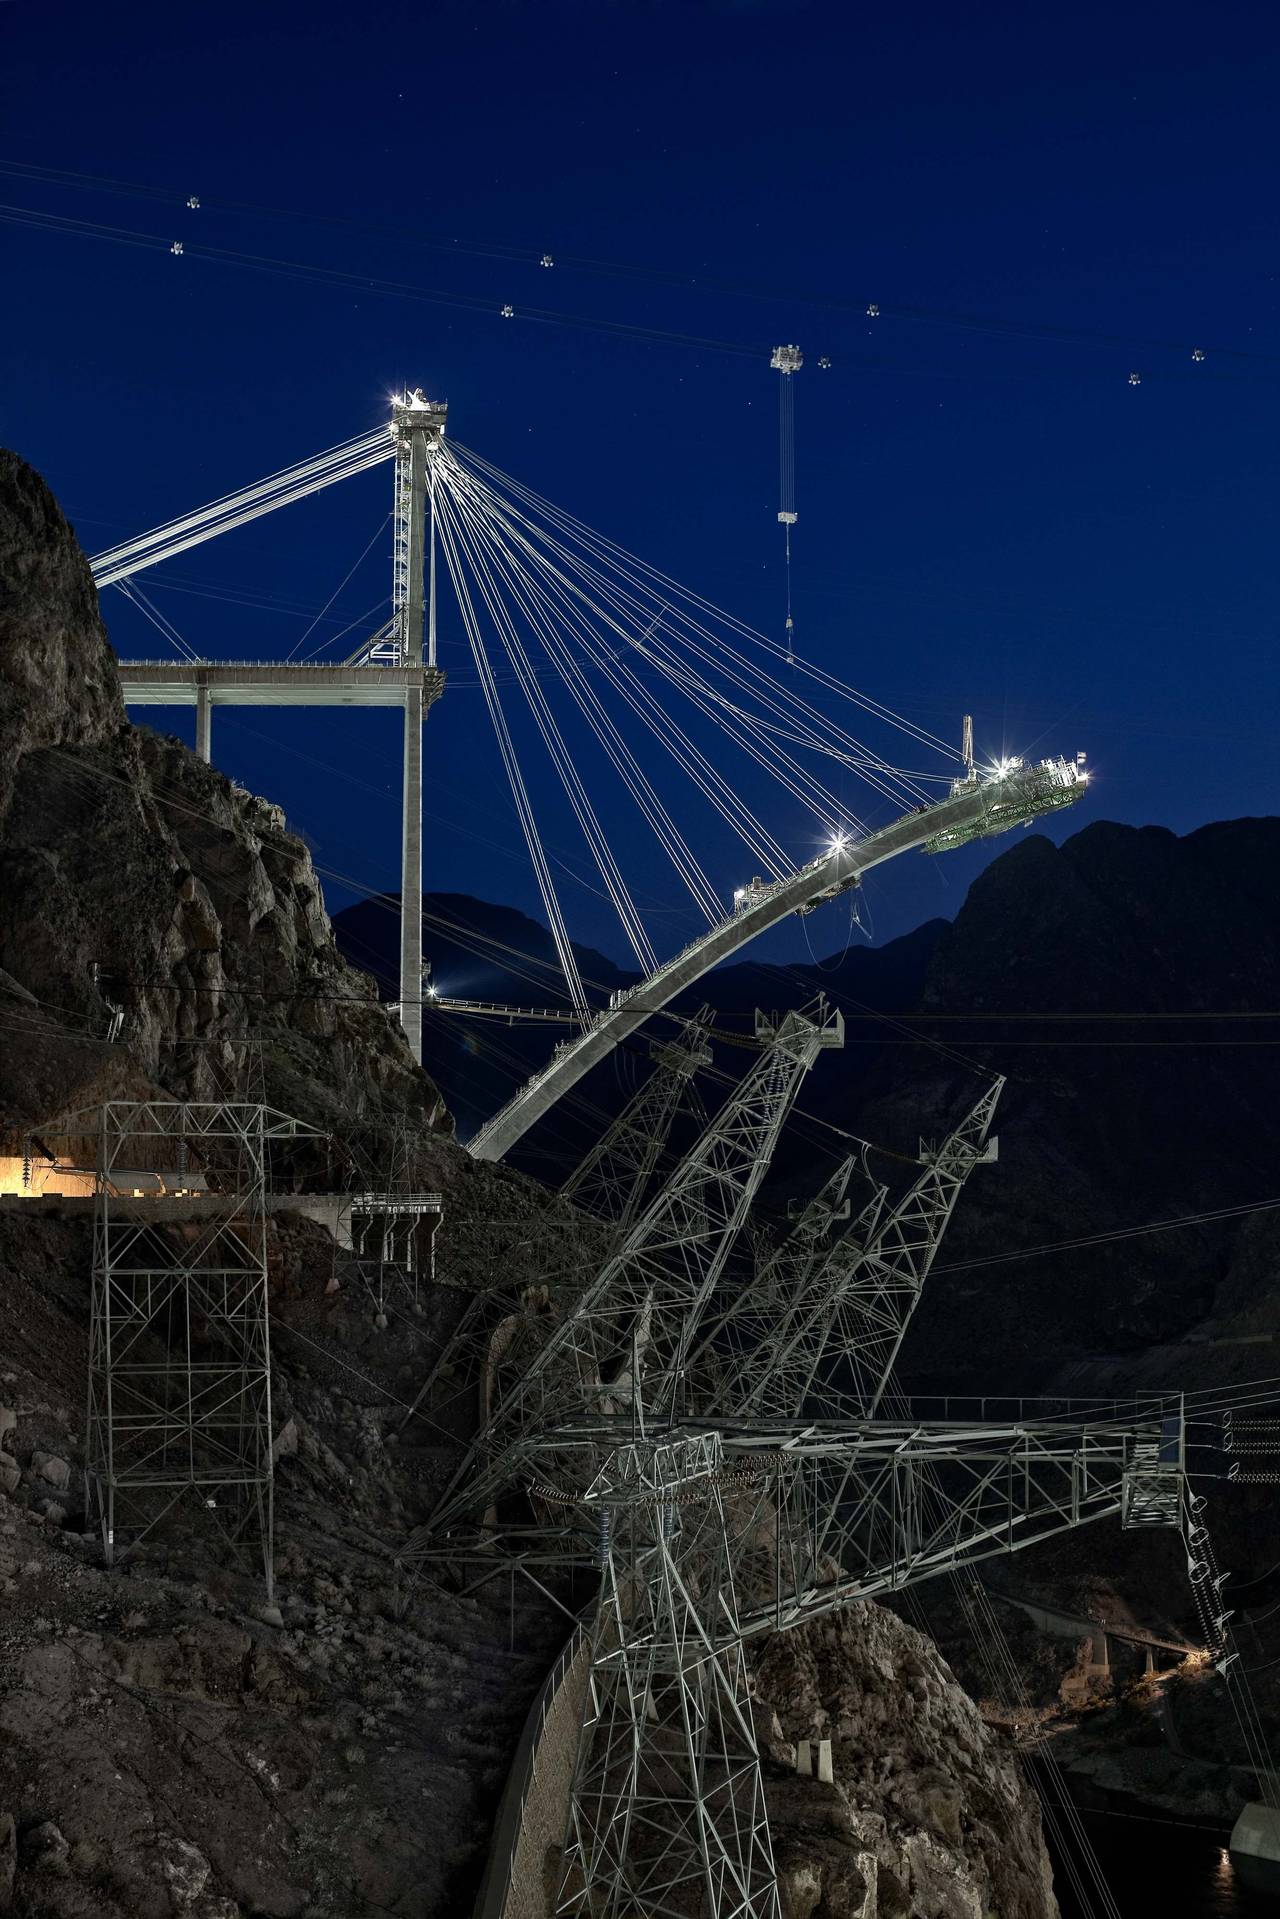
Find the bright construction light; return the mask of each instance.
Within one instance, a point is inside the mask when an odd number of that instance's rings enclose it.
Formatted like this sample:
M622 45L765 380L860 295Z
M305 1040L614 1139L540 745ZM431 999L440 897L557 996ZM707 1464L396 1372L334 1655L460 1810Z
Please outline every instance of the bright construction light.
M838 831L829 843L828 851L833 854L841 852L847 843L847 834Z

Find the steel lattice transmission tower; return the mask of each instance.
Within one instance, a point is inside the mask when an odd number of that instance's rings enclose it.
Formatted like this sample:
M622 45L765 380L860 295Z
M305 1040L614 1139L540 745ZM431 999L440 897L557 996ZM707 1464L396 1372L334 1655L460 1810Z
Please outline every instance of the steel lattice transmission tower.
M619 1113L562 1186L562 1195L588 1214L613 1223L620 1234L627 1229L645 1194L683 1100L687 1100L695 1073L712 1062L706 1039L715 1018L711 1008L704 1005L692 1019L683 1023L675 1039L651 1043L650 1054L655 1070Z
M599 1587L557 1912L579 1918L778 1919L778 1896L746 1683L746 1642L1114 1515L1127 1527L1178 1526L1184 1511L1182 1403L1156 1398L1100 1417L1020 1405L1011 1421L869 1416L884 1400L891 1365L965 1180L995 1155L989 1129L1002 1084L994 1081L940 1146L921 1144L919 1177L892 1208L878 1186L852 1222L847 1195L855 1162L845 1161L736 1296L731 1257L798 1084L822 1045L838 1042L821 1006L760 1026L762 1057L494 1410L429 1526L411 1542L410 1558L478 1585L517 1570L545 1591L549 1578L595 1573Z
M673 1419L678 1412L689 1342L733 1252L801 1081L821 1050L843 1045L843 1020L820 999L802 1012L788 1012L773 1020L757 1014L760 1056L667 1182L636 1218L570 1314L561 1322L484 1427L427 1529L410 1543L410 1557L432 1537L459 1526L487 1529L490 1502L525 1472L527 1445L541 1446L555 1423L631 1403L634 1382L643 1375L645 1404L653 1417Z
M647 1919L683 1919L697 1909L720 1917L777 1914L777 1888L741 1635L718 1434L710 1433L672 1442L633 1440L610 1452L586 1495L601 1527L602 1586L591 1635L591 1665L574 1781L558 1911L590 1919L603 1911L644 1913Z
M855 1162L850 1157L802 1213L791 1233L747 1290L728 1304L699 1351L709 1375L701 1397L704 1410L800 1417L811 1400L820 1401L825 1416L876 1417L890 1372L963 1187L976 1167L995 1161L997 1145L989 1130L1005 1081L997 1077L940 1145L920 1141L921 1173L898 1202L885 1212L886 1189L876 1184L855 1221L842 1233L835 1230Z

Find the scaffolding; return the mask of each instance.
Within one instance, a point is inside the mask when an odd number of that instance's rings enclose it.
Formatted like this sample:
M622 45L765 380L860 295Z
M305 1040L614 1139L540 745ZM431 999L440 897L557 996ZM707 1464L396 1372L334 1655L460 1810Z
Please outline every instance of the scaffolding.
M86 1426L86 1489L90 1521L97 1517L108 1566L132 1550L175 1508L183 1505L214 1524L238 1550L257 1537L269 1601L273 1592L273 1483L267 1231L269 1141L310 1131L264 1105L240 1102L112 1101L70 1123L80 1137L94 1138L95 1203Z

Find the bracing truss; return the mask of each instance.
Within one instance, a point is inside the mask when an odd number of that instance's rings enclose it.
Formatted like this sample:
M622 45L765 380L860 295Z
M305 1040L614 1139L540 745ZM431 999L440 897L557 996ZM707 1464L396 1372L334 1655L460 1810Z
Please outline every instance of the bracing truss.
M733 1299L700 1350L712 1379L706 1408L800 1418L812 1400L824 1410L863 1418L877 1415L887 1380L960 1193L972 1170L996 1157L988 1131L1005 1081L997 1079L940 1145L920 1142L921 1173L899 1202L884 1212L884 1189L876 1186L855 1221L841 1234L831 1224L854 1164L850 1159L808 1207L753 1285Z

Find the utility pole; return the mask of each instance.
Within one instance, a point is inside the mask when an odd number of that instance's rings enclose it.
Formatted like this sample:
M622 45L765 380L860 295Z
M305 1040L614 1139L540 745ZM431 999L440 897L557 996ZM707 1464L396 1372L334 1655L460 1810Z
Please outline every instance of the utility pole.
M426 400L418 388L393 402L393 430L396 442L393 630L399 664L436 674L436 613L434 516L435 460L444 439L447 405ZM400 1020L416 1061L422 1058L422 732L428 700L421 676L405 688L404 709L401 898Z

